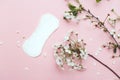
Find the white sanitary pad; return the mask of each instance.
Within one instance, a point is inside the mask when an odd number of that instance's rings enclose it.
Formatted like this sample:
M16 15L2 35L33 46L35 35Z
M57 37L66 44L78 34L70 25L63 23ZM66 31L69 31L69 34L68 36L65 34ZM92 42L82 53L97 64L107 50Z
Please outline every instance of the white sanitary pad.
M23 47L24 52L28 54L28 55L32 57L36 57L40 55L42 51L42 49L46 41L53 32L58 28L59 24L59 22L57 18L51 14L44 14L41 18L39 24L37 28L29 38L24 42Z

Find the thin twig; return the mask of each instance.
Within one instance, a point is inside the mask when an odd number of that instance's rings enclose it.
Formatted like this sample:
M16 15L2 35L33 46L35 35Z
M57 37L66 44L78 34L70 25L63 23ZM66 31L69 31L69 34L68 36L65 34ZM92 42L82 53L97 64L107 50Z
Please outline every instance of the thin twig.
M88 54L89 56L101 64L108 69L115 75L120 79L120 76L108 66L93 56L94 55Z
M90 11L90 10L83 9L84 11L88 13L93 17L100 23L102 23L104 24L101 24L106 30L114 41L118 46L120 45L119 44L116 39L115 39L113 35L111 35L110 31L107 29L103 22L102 21L101 22L99 18L93 15ZM120 48L119 48L119 49L120 49Z
M80 5L78 6L83 8L81 9L89 14L99 22L97 23L101 23L102 26L105 30L106 28L106 30L111 37L114 41L118 47L119 50L120 48L119 46L120 46L116 39L115 39L113 35L112 36L109 30L108 30L104 23L105 22L99 21L101 20L92 13L91 12L88 8L88 10L83 7L79 0L77 0L77 3ZM109 16L108 14L107 17ZM105 18L105 20L106 20L106 19Z

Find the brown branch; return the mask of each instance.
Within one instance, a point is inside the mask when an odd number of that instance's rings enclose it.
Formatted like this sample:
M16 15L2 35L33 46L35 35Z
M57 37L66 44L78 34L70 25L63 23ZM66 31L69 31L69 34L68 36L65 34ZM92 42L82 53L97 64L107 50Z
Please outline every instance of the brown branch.
M104 27L108 33L117 45L120 50L119 46L120 46L116 39L112 36L114 35L111 35L110 31L109 31L102 21L100 21L100 19L91 13L90 10L86 10L84 7L83 10L89 14L99 22L97 23L101 23L102 27Z
M115 75L116 75L116 78L117 76L120 80L120 76L108 66L93 56L94 55L88 54L88 56L89 56L101 64L108 69Z
M107 18L108 18L109 14L107 16L104 21L104 22L100 21L100 19L94 15L94 14L90 12L90 10L85 9L79 1L80 0L76 0L76 1L79 5L79 11L77 13L79 12L80 13L83 11L88 13L90 16L87 17L91 18L90 17L94 19L98 22L99 26L104 29L104 31L108 33L114 41L115 43L115 44L120 51L120 46L116 39L114 37L111 33L107 28L105 25L105 22ZM108 69L115 75L120 79L120 76L108 66L93 56L94 55L88 54L88 56L89 56L101 64ZM75 6L71 6L72 8L75 8ZM78 15L73 15L76 17ZM69 7L70 7L70 6L69 6Z
M120 48L119 46L120 46L116 39L115 39L113 35L112 36L110 32L104 24L104 22L100 21L101 20L89 11L91 10L87 10L83 8L83 11L87 12L89 14L99 22L97 23L101 23L102 26L105 30L106 28L106 30L111 37L114 41L118 47L119 50ZM96 58L92 55L90 54L88 54L90 57L97 61L108 69L115 75L120 79L120 76L118 74L105 64ZM80 3L80 5L81 5L81 4Z
M99 21L101 20L92 13L91 12L88 8L88 10L83 7L79 0L77 0L75 1L79 4L79 8L80 8L84 11L88 13L88 14L92 16L92 18L96 19L98 22L98 24L99 22L103 29L104 27L105 31L106 32L109 34L116 44L118 49L120 50L120 46L116 39L114 37L107 28L104 23L106 22ZM109 15L108 13L107 18ZM80 12L81 12L81 11L80 10ZM105 18L105 20L106 20L106 19Z

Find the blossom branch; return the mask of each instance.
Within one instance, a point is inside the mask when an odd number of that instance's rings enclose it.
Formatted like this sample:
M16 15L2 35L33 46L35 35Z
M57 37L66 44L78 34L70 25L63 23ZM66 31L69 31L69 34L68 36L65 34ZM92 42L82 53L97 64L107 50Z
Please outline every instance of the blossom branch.
M72 69L80 71L81 70L85 69L83 65L82 66L82 61L86 59L87 57L88 56L89 56L104 66L108 69L120 79L120 76L114 71L109 67L102 62L96 58L91 54L88 54L86 51L85 44L86 46L86 44L83 39L79 40L78 38L78 34L72 31L72 33L71 31L68 37L67 35L67 39L64 40L66 41L58 45L55 45L54 54L54 56L56 60L56 64L62 69L64 69L67 64L68 68L72 68Z
M104 22L100 21L100 19L98 17L95 16L90 12L90 10L87 10L83 8L83 11L84 11L90 14L93 18L95 18L101 26L103 26L105 32L108 32L108 34L111 36L112 39L115 41L116 44L117 44L117 46L120 46L116 39L114 38L113 35L110 33L110 31L107 29L107 27L105 26L105 21ZM120 47L118 47L120 49ZM109 15L109 14L108 14ZM105 19L106 20L106 19Z
M65 20L69 21L78 17L78 14L84 12L88 14L88 16L87 14L85 19L88 19L92 21L90 22L95 23L95 27L99 28L100 29L109 34L112 39L114 42L112 43L112 47L114 53L118 52L117 51L118 48L120 51L120 47L119 43L115 37L115 33L111 33L111 31L109 31L107 27L106 28L105 23L107 19L110 15L111 14L108 14L104 21L102 21L97 17L88 9L88 10L83 7L83 5L78 1L80 0L76 0L77 4L78 2L79 7L75 7L77 6L71 4L70 2L68 5L68 6L70 10L71 11L65 12L66 14L64 17ZM92 20L93 18L94 20L93 22ZM109 45L110 47L111 45L111 44ZM80 21L79 19L78 21Z
M64 13L67 13L64 17L65 20L69 21L75 18L77 18L78 14L84 12L85 12L90 15L86 15L86 18L83 19L87 20L85 19L91 19L89 20L94 19L95 19L95 21L91 21L92 23L95 22L98 24L94 25L98 28L102 29L102 30L110 35L114 42L113 44L111 41L109 45L111 46L112 44L113 52L116 53L117 49L117 47L120 51L120 46L116 39L115 40L114 34L111 34L111 33L107 28L105 25L105 23L107 19L110 15L109 13L103 22L97 17L92 13L91 12L88 8L88 10L84 8L80 2L78 1L80 0L76 0L76 1L79 5L79 7L77 7L69 3L68 6L70 10L70 11ZM89 56L104 66L108 69L120 79L120 76L118 74L105 64L103 63L92 55L90 54L87 55Z

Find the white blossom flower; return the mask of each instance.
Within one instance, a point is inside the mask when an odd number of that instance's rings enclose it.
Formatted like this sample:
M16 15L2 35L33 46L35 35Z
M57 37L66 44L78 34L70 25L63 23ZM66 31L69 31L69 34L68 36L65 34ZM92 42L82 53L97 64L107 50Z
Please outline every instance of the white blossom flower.
M68 20L70 20L76 18L73 16L74 15L67 12L65 12L64 17Z
M81 58L86 59L87 58L87 54L86 51L83 50L79 50L82 52L80 54Z
M117 34L117 37L120 38L120 34Z
M68 62L68 64L67 62L68 66L74 66L76 64L73 62Z
M73 57L77 57L78 55L78 53L74 52L73 55Z
M73 68L76 70L81 70L82 68L82 66L75 65Z
M69 54L71 54L71 51L67 49L64 51Z
M116 33L114 29L110 31L110 34L115 38L116 37Z
M67 45L63 48L67 50L68 48L69 50L69 45L68 47Z
M64 39L66 40L64 41L69 40L69 37L67 35Z
M83 59L87 59L88 55L86 54L85 54Z
M55 53L54 52L54 57L57 58L59 56Z
M59 66L63 65L62 59L59 57L56 58L56 62Z

